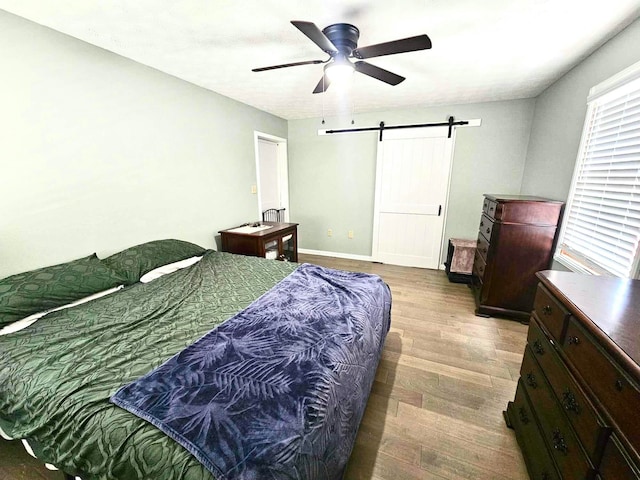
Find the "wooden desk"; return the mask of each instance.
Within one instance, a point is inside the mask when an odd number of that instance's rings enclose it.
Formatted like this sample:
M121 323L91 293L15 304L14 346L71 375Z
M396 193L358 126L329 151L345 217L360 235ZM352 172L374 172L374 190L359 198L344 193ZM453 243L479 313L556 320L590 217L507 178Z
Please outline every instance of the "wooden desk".
M297 223L283 223L263 221L259 224L270 228L252 231L248 228L238 231L244 226L218 231L221 235L222 251L238 254L268 258L273 258L279 260L297 262Z

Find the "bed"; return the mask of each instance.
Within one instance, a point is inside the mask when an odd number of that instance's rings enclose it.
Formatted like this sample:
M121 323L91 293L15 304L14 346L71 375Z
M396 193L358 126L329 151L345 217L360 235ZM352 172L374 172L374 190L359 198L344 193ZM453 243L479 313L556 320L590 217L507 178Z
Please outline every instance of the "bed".
M81 479L129 479L340 478L348 460L389 327L391 296L380 277L217 252L176 240L164 240L136 246L102 260L93 255L57 272L45 269L0 280L0 327L8 328L39 310L50 312L22 329L0 336L0 431L6 438L25 439L39 459ZM81 297L110 289L110 293L90 301L56 311ZM170 268L177 261L193 260L190 266ZM215 411L211 398L228 401ZM153 280L146 283L139 281L150 275Z

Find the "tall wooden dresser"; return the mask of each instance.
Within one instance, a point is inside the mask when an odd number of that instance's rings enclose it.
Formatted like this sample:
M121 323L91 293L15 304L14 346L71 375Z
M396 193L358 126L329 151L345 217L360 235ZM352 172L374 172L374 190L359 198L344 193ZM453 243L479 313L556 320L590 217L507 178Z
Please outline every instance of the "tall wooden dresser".
M536 274L540 280L530 321L526 347L514 402L509 402L505 415L508 426L514 428L532 480L579 479L610 480L640 480L640 293L640 281L556 271L545 271Z
M537 282L535 272L550 268L557 229L563 207L562 202L531 196L509 195L485 195L480 223L472 276L472 287L474 291L476 303L476 314L487 316L494 314L528 320L531 311Z

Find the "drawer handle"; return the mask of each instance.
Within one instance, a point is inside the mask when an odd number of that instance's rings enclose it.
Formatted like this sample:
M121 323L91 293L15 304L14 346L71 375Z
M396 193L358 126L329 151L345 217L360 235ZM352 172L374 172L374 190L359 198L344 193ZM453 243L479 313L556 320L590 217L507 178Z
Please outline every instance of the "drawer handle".
M484 222L482 220L480 223L480 227L483 227L484 226Z
M520 419L523 424L527 424L529 423L529 419L526 411L524 407L520 407L519 410L519 415Z
M565 456L567 454L568 448L566 444L565 440L563 436L560 432L559 429L556 428L553 433L553 448L558 451L562 452Z
M492 205L489 210L492 211L494 210L494 208Z
M562 404L566 411L572 411L579 415L580 411L580 407L576 400L574 395L568 389L563 393L563 397Z
M622 391L623 389L623 381L619 379L615 381L615 387L617 391Z
M489 227L486 229L486 233L489 234L490 232L491 231Z
M569 336L568 340L568 344L571 345L577 345L580 343L580 339L576 336Z
M532 373L528 373L526 376L526 381L528 385L535 389L536 387L537 389L537 382L534 374Z
M533 344L533 346L534 352L540 355L542 355L546 352L545 351L540 341L538 340L536 340Z
M550 305L547 305L543 307L542 311L545 316L550 316L552 313L552 309Z

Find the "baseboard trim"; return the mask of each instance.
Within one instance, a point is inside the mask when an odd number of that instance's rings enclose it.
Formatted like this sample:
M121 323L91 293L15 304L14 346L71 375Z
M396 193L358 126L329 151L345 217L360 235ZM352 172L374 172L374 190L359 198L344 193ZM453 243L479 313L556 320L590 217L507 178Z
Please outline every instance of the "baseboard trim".
M324 251L307 249L303 249L299 248L297 252L304 254L323 256L333 257L337 258L355 260L372 262L374 260L371 256L351 254L345 253Z

